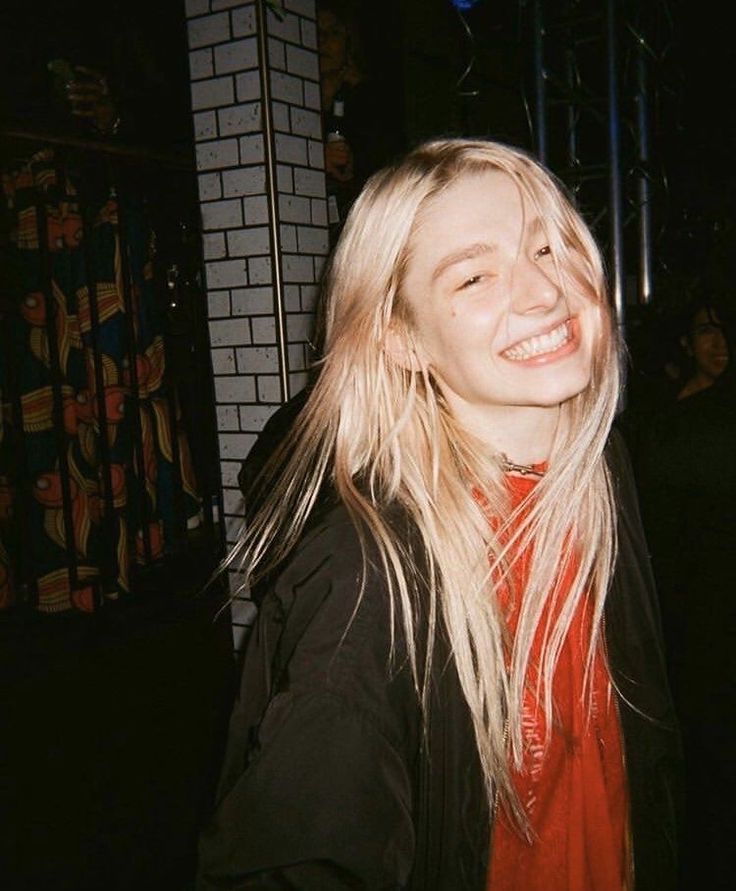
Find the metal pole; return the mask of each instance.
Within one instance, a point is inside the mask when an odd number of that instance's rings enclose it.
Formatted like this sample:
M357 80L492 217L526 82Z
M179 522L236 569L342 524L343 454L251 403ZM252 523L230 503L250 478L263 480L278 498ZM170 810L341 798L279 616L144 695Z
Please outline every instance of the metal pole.
M652 266L650 189L649 174L649 128L648 109L646 47L643 39L637 35L637 86L636 105L637 115L638 173L637 188L639 223L639 266L638 299L640 304L650 304L652 296Z
M288 401L290 394L283 286L280 263L281 253L281 246L276 178L276 157L270 86L270 73L268 63L267 18L264 0L256 0L259 70L261 90L261 106L265 155L266 187L269 212L274 311L279 362L279 373L282 397L282 401Z
M619 325L623 330L625 323L623 236L620 158L620 121L618 99L617 57L616 40L615 0L607 0L608 86L609 182L610 226L610 241L612 280L611 284L613 301L617 313Z
M546 87L544 64L544 26L542 4L542 0L535 0L533 10L533 19L534 39L533 50L535 81L535 120L536 124L535 133L536 148L538 159L544 165L547 161Z

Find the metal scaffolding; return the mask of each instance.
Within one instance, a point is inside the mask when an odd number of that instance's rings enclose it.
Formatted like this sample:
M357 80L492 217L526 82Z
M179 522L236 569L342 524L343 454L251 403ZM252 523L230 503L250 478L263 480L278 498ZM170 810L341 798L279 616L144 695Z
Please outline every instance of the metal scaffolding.
M533 84L532 136L536 153L570 188L578 205L606 249L611 290L621 327L625 325L626 303L649 304L652 296L652 238L653 186L658 177L653 170L650 146L650 90L653 55L646 32L655 26L656 4L637 5L620 0L601 2L534 0L527 7L527 22L532 34Z

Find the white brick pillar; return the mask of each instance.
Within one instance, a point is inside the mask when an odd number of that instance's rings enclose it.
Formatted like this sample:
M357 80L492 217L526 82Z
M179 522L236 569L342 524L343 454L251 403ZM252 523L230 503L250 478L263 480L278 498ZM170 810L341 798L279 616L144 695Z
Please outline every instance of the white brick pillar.
M279 404L305 386L318 285L328 248L328 238L315 11L315 0L185 0L188 31L192 102L212 358L214 374L226 535L231 543L242 523L242 501L235 476L263 425ZM243 627L249 623L253 612L245 601L234 608L236 647Z

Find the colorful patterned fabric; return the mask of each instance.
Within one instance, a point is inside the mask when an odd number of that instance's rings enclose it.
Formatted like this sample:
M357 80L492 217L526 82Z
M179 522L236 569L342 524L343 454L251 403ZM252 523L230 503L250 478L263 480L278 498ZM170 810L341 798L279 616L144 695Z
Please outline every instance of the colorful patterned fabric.
M89 184L62 169L55 151L46 148L3 177L3 193L10 234L5 252L11 287L2 297L0 353L0 395L3 403L0 430L0 608L26 602L45 614L71 610L90 611L129 592L132 564L151 564L172 550L201 519L201 506L174 385L167 379L163 332L164 315L153 277L154 242L142 198L105 187L103 195L79 194Z

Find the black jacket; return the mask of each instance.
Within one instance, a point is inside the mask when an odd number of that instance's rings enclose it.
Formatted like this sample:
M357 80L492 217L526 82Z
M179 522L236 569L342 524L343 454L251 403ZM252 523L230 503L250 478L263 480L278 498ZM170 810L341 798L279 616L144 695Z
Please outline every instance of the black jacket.
M425 891L480 891L485 888L491 823L469 714L445 640L438 634L427 735L422 732L420 711L398 628L391 659L390 610L385 582L377 560L368 561L363 595L360 599L362 557L359 536L343 505L325 505L264 600L246 654L240 699L234 709L216 813L201 837L198 891L221 889L413 889ZM671 778L679 759L679 742L666 683L659 628L646 550L625 454L616 439L608 453L620 489L620 555L606 614L606 632L614 676L622 695L620 703L632 804L637 890L665 891L675 886L674 787Z

